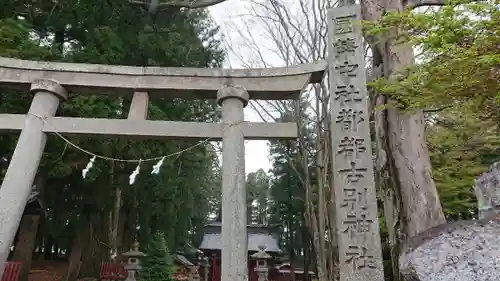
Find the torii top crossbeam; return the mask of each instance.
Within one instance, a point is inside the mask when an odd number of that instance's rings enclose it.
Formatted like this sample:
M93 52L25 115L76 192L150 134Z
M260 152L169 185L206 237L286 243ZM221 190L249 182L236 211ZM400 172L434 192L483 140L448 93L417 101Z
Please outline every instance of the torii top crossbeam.
M91 94L96 90L105 94L131 94L135 91L142 91L147 92L151 95L161 95L166 97L188 99L216 99L218 90L225 86L237 86L246 89L251 99L268 100L286 100L297 99L306 84L320 82L327 67L326 61L288 67L253 69L222 69L171 67L145 67L51 62L31 61L0 57L0 86L13 86L28 91L32 82L36 79L47 79L56 81L70 93L79 94Z

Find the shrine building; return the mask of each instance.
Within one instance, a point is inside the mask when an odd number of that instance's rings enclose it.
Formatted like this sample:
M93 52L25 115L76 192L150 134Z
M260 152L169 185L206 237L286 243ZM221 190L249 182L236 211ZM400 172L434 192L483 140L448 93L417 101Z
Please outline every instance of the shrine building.
M276 230L271 227L263 225L247 225L248 245L248 281L258 281L258 277L254 269L257 261L250 256L258 251L259 251L259 246L264 246L267 253L273 257L268 262L269 267L274 267L276 262L275 258L283 251L279 247L279 237ZM202 279L209 278L203 281L221 281L221 224L220 219L209 224L204 227L204 235L201 243L199 249L203 251L204 256L208 258L208 266L206 269L209 272L201 273Z

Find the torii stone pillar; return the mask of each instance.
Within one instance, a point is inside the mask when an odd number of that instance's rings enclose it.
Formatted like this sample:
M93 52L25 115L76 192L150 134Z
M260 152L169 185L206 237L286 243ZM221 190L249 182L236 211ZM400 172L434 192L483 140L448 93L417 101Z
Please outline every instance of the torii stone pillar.
M41 79L34 81L31 85L30 92L34 94L29 113L26 117L24 127L20 135L14 152L0 189L0 198L7 198L10 200L2 200L0 207L0 265L3 265L7 259L17 230L33 184L43 152L46 142L46 135L43 131L44 121L38 117L54 117L61 100L65 100L67 96L65 89L55 81ZM4 266L0 266L0 276L2 276L4 270Z
M245 173L245 160L244 137L242 127L244 119L244 107L248 104L249 96L248 92L244 88L233 86L228 86L219 90L217 94L217 102L222 108L222 118L224 125L223 139L222 166L222 248L221 252L222 258L221 281L244 281L248 280L247 250L247 231Z

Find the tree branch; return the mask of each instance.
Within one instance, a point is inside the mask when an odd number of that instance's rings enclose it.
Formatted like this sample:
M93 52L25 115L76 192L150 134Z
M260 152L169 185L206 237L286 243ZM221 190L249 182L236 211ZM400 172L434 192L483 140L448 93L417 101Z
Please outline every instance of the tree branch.
M161 2L163 3L158 3L157 9L160 10L165 9L169 7L177 7L195 9L200 8L204 8L216 5L226 1L227 0L170 0L172 1ZM135 4L146 5L150 5L150 2L147 0L129 0L130 3Z
M446 4L446 0L403 0L403 6L408 9L415 9L419 7L429 7L433 6L436 7L445 6ZM469 2L480 2L477 0L472 0Z
M443 106L439 108L431 109L427 109L421 110L425 113L433 113L442 111L451 107L451 105L445 105L447 106Z
M419 7L428 6L442 6L446 5L445 0L405 0L407 1L403 1L404 7L408 9L415 9Z

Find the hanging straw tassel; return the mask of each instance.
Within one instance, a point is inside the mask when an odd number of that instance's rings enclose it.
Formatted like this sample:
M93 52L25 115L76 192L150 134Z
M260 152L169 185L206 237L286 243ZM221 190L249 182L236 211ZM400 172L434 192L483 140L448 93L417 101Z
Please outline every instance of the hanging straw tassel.
M163 157L153 166L153 170L152 170L151 174L158 174L163 163L166 157L165 156Z
M133 172L130 176L129 179L129 183L130 185L134 184L136 178L139 174L141 161L140 159L139 162L137 166Z
M83 179L85 179L87 174L91 168L92 168L96 158L96 156L93 156L89 161L86 166L85 169L82 170L82 175Z

